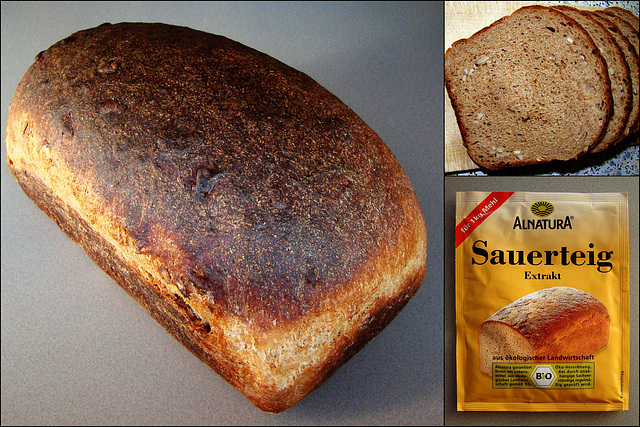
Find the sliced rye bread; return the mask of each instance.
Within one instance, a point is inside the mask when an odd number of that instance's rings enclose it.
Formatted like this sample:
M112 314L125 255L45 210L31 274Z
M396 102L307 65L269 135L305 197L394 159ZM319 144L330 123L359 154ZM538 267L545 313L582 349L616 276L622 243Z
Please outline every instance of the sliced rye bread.
M636 50L628 38L614 21L612 17L601 11L593 11L593 15L612 35L622 49L625 56L626 61L629 66L631 78L633 99L632 102L632 108L626 128L621 140L625 138L629 135L637 132L640 119L640 84L638 78L639 73L638 54Z
M468 38L456 41L445 53L445 83L469 156L480 166L492 170L576 158L587 152L603 138L613 111L613 103L607 65L588 33L575 21L559 11L544 6L534 5L519 9L512 14L502 18Z
M606 10L598 12L607 16L618 28L625 37L629 40L635 51L636 65L638 64L638 56L640 56L640 50L637 24L634 25L624 18L614 13L608 12ZM631 128L631 133L637 133L640 125L640 117ZM631 77L638 83L638 73L637 73ZM638 103L638 94L636 94L636 103Z
M616 144L622 138L630 114L632 103L632 88L629 68L621 49L610 33L594 18L590 12L579 10L569 6L562 5L552 7L560 11L578 22L589 34L607 63L613 100L614 112L608 125L607 132L601 142L592 148L590 152L600 152Z
M612 6L604 9L605 13L610 14L614 14L624 19L629 23L630 23L636 32L636 34L639 30L639 18L634 13L629 10L616 6Z
M617 26L620 31L629 41L635 50L636 54L640 55L640 51L638 31L637 27L635 27L625 19L615 14L604 11L597 11L597 15L598 14L605 16L613 22Z

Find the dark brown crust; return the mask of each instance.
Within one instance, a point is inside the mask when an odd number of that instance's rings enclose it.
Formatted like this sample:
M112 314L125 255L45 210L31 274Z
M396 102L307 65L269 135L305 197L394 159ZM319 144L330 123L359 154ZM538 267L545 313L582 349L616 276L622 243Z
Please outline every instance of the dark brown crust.
M158 286L151 284L139 275L119 256L117 250L103 238L94 232L90 224L78 216L76 212L53 193L49 187L24 171L20 173L15 173L14 176L31 200L52 219L69 238L82 247L92 260L113 279L132 297L137 301L168 331L173 335L191 351L217 371L223 368L217 361L208 356L196 342L193 337L194 333L206 333L209 328L186 309L181 309L175 304L171 304L169 299L163 298ZM198 322L200 327L194 327Z
M298 384L294 387L268 394L269 390L258 385L257 392L244 382L241 363L231 355L220 350L227 345L224 337L217 337L214 344L210 326L185 305L180 297L168 295L161 287L142 276L123 259L115 248L93 230L90 224L78 216L76 212L54 194L51 189L24 170L14 175L26 194L54 221L68 237L83 248L93 261L149 312L160 325L191 352L249 398L260 409L267 412L279 413L293 406L302 398L322 384L391 322L418 290L426 271L422 269L407 277L401 287L406 290L398 297L392 300L381 299L368 313L369 322L362 326L355 336L345 338L342 343L337 343L334 349L315 372L315 376L307 383Z
M194 291L208 296L212 304L263 325L297 318L350 280L361 264L375 253L383 241L391 245L405 220L401 200L416 198L398 162L374 132L347 107L310 78L265 55L227 39L184 28L157 24L106 24L94 29L78 32L41 53L16 92L13 109L30 113L52 149L61 155L68 168L104 197L105 208L113 212L141 251L164 259L170 276L191 284ZM156 243L168 238L177 243L181 253L172 252ZM153 199L144 196L151 191Z

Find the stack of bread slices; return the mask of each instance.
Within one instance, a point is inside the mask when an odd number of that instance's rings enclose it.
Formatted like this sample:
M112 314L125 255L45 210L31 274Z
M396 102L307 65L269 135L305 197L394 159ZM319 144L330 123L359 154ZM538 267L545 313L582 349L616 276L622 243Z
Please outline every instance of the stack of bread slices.
M445 54L445 84L468 154L481 167L492 170L575 159L587 153L600 152L614 147L638 132L639 113L638 60L638 17L619 6L587 11L563 5L555 6L532 5L520 8L467 38L455 41Z

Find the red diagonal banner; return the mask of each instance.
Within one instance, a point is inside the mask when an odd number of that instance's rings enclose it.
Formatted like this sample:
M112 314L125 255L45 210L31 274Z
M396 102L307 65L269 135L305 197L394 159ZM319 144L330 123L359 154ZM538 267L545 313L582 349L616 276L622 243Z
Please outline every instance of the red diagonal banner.
M456 234L455 247L457 248L471 233L478 226L513 194L513 192L493 192L477 206L456 226Z

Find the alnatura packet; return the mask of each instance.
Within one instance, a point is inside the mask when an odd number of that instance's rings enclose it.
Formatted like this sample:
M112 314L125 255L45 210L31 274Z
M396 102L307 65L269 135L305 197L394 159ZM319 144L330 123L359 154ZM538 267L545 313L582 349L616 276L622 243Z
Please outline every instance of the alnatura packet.
M458 411L600 411L628 410L629 360L629 264L627 195L620 193L459 192L456 199L456 267L457 399Z

